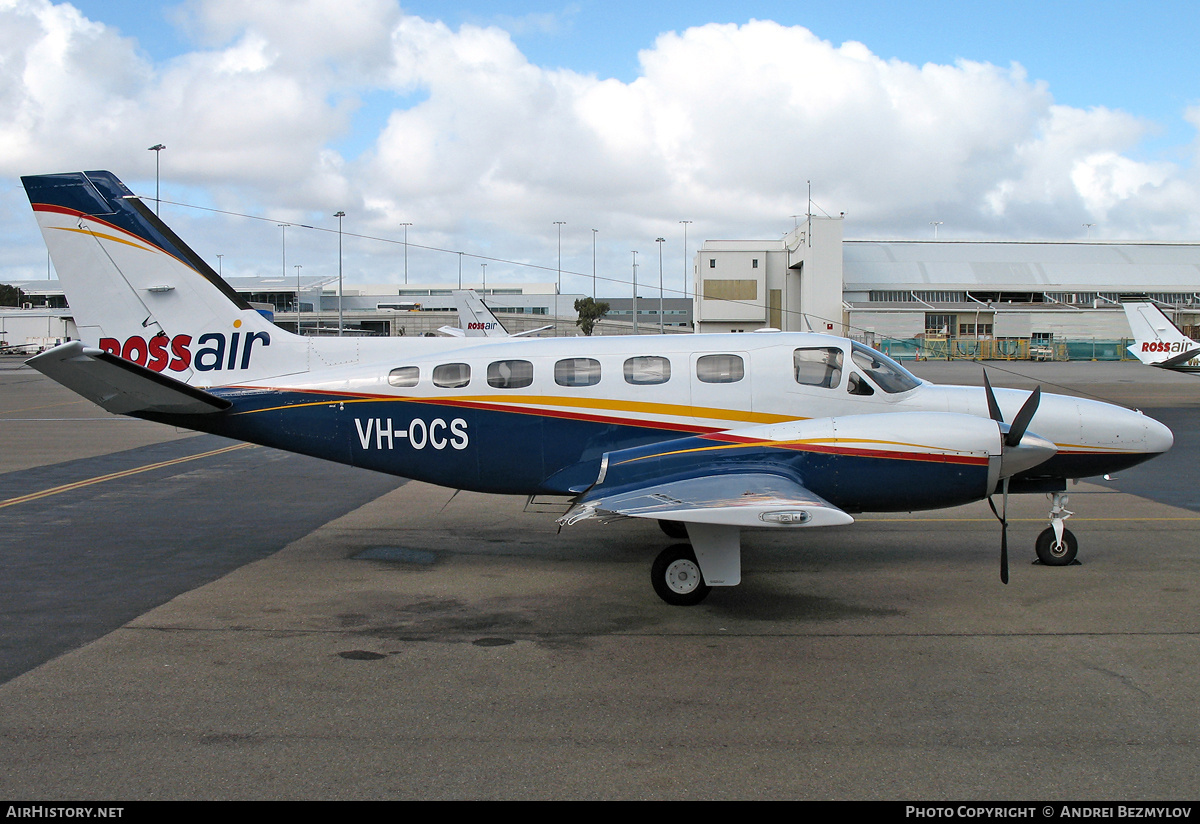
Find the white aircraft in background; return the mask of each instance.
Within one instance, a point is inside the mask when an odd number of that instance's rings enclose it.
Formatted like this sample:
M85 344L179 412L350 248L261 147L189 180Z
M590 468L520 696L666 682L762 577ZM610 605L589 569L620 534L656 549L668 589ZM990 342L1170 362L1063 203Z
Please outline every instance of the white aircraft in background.
M29 364L111 412L212 433L453 488L495 493L568 496L564 527L586 518L644 517L691 541L666 547L652 566L652 585L665 602L681 605L699 603L714 586L735 586L741 579L740 533L747 528L790 530L852 524L856 512L925 510L984 500L1019 492L1051 493L1050 525L1037 540L1038 557L1049 565L1072 562L1078 544L1063 524L1066 480L1115 472L1167 451L1174 439L1166 426L1133 410L1073 397L983 387L940 386L919 380L889 357L849 339L810 333L790 333L501 339L300 337L276 327L251 307L110 172L84 172L26 177L23 181L83 338L34 357ZM1007 521L1001 509L1001 579L1007 583Z
M1200 372L1200 345L1182 333L1155 304L1147 301L1130 301L1122 304L1135 342L1126 349L1145 364L1181 372Z
M479 337L502 338L531 336L554 327L553 323L514 334L509 333L474 290L457 290L452 292L460 320L460 327L442 326L438 331L449 337Z

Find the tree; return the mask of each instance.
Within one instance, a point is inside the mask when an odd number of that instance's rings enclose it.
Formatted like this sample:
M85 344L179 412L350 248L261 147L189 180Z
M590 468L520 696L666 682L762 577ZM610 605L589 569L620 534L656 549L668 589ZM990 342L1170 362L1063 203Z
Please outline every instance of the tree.
M597 301L591 297L575 300L574 307L578 314L577 324L586 336L591 335L597 322L603 318L611 308L609 302Z
M19 307L21 304L21 293L18 288L5 284L0 284L0 306L15 306Z

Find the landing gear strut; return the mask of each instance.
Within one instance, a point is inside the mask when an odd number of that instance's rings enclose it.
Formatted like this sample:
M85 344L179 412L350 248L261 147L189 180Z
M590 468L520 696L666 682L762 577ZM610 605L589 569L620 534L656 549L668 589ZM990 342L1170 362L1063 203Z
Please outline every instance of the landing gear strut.
M1039 535L1036 544L1036 551L1039 561L1043 564L1051 566L1066 566L1075 562L1078 546L1077 540L1071 531L1065 528L1064 521L1075 513L1064 508L1069 499L1063 492L1051 493L1050 526Z

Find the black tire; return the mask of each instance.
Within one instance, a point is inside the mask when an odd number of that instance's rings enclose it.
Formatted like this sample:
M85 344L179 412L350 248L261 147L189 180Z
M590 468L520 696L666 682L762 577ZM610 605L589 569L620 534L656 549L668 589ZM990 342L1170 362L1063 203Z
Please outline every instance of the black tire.
M1053 528L1047 528L1038 537L1036 543L1036 552L1039 560L1042 564L1052 566L1066 566L1075 561L1078 549L1077 539L1070 530L1064 529L1062 543L1056 546L1055 535Z
M673 606L692 606L702 602L711 589L705 582L691 546L686 544L676 544L667 548L660 553L652 566L651 575L654 589L661 599Z
M689 538L686 526L683 522L659 519L658 524L663 533L670 538L678 540L686 540Z

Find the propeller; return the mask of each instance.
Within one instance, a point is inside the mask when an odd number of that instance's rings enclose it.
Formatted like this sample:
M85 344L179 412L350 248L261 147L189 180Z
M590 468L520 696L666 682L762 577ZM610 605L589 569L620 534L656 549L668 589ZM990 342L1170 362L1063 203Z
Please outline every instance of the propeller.
M1039 386L1031 393L1010 424L1006 424L985 369L983 377L990 417L999 425L1002 435L1001 463L1002 507L998 512L991 494L988 498L989 506L1001 525L1001 569L1000 576L1002 583L1007 584L1009 579L1007 537L1007 508L1010 476L1024 469L1034 466L1050 458L1056 450L1054 445L1035 435L1030 435L1027 443L1022 443L1026 438L1026 431L1040 404L1041 390Z

